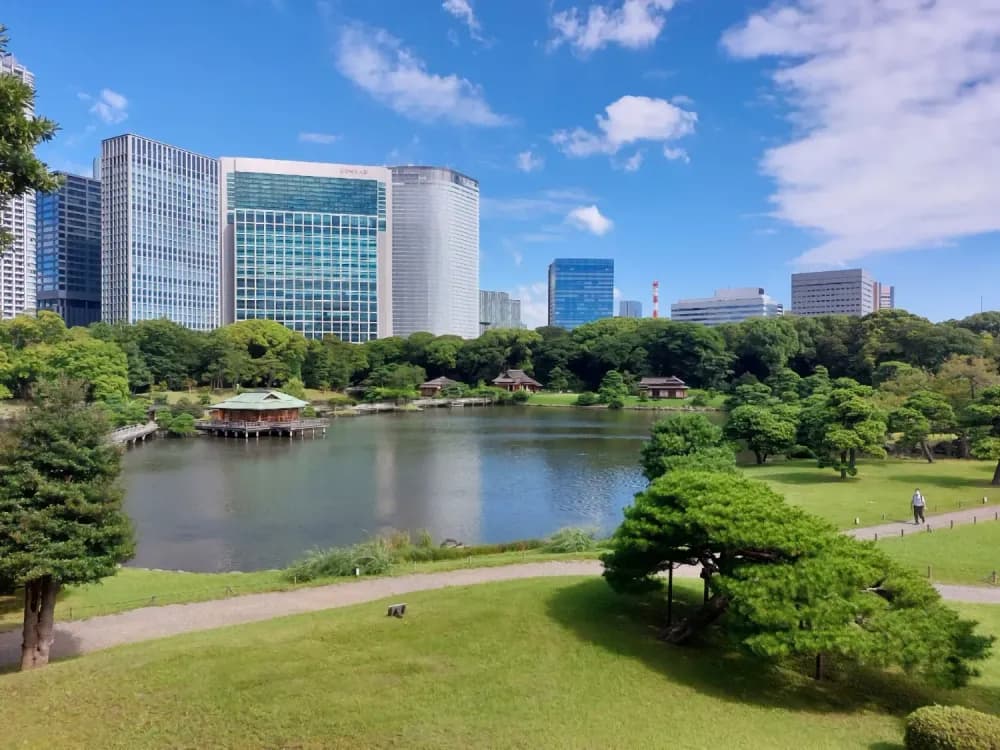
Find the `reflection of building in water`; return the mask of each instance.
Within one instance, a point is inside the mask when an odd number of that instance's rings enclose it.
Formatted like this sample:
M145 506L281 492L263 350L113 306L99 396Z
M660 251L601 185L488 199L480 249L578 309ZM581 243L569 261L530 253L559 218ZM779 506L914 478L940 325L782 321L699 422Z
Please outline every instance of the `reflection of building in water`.
M376 487L375 514L379 533L394 529L414 531L428 529L436 544L448 537L468 542L479 541L481 524L480 447L478 439L464 431L449 431L449 415L422 415L420 426L414 421L400 429L388 429L376 439L373 466Z

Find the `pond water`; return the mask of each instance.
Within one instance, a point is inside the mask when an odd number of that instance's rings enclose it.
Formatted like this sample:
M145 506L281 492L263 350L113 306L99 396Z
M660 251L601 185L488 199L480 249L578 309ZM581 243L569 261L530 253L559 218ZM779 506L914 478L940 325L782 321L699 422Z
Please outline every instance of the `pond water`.
M126 508L135 523L140 544L133 566L200 571L251 570L284 566L311 548L353 543L386 530L428 530L437 542L450 537L467 543L504 541L543 536L565 525L590 526L609 532L621 520L621 510L644 485L638 465L640 447L657 415L648 412L501 407L481 409L444 409L333 420L325 438L240 440L206 437L184 440L158 440L139 445L125 455Z

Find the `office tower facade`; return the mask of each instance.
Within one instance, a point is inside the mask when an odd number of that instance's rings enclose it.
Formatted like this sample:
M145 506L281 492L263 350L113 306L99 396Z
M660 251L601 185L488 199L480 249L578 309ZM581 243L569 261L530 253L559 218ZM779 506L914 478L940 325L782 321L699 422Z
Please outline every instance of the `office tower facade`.
M876 310L888 310L895 309L895 290L894 286L875 282L874 287L874 297L876 304Z
M519 300L513 299L505 292L480 290L479 294L480 318L480 333L490 329L509 328L518 329L522 327L520 316L521 304Z
M0 226L9 235L10 245L0 253L0 318L8 319L25 312L33 312L36 308L36 240L35 195L33 190L14 198L4 204L0 204ZM13 75L34 89L34 75L10 54L0 54L0 75ZM34 115L33 107L27 114Z
M642 305L641 301L635 300L623 300L619 302L619 317L628 318L642 318Z
M395 334L405 336L420 330L440 335L451 334L473 339L479 335L479 185L476 180L450 169L424 166L392 167L393 225L392 248L393 329Z
M739 322L753 318L769 318L783 315L783 305L765 293L764 288L754 287L716 290L713 297L681 300L671 305L671 320L714 325Z
M549 266L548 281L548 324L570 330L578 326L595 320L613 317L614 278L614 261L610 259L568 259L555 259Z
M876 282L867 271L860 269L840 270L792 274L792 312L796 315L807 316L837 314L863 316L874 312L877 307L875 288Z
M383 167L226 157L220 158L221 178L220 222L223 263L223 322L257 319L275 320L309 338L320 339L329 334L356 344L392 334L392 265L391 172Z
M68 326L85 326L100 320L101 282L101 187L99 181L85 177L59 172L62 184L54 193L38 193L36 199L37 287L37 306L39 310L50 310L60 315Z
M220 324L219 166L218 160L129 133L103 141L101 161L101 320L114 323L166 318L195 330L211 330Z

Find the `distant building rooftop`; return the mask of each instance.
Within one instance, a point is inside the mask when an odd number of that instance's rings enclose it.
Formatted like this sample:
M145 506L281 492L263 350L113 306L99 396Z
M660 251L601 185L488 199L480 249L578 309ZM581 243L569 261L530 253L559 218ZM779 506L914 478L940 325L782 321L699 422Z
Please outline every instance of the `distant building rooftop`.
M309 403L301 400L277 390L268 390L266 391L249 391L241 393L223 402L210 406L209 409L232 410L270 410L304 408Z

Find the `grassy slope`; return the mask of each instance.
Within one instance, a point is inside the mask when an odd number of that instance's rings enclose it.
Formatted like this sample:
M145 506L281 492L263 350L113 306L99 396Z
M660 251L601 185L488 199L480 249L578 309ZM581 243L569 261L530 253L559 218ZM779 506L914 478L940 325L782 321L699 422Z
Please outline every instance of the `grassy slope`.
M123 647L54 665L41 672L0 676L0 701L8 731L0 735L0 745L15 747L249 747L344 748L412 747L571 748L704 747L794 749L900 747L900 714L937 696L887 678L847 679L817 685L798 673L770 669L737 654L713 649L676 649L656 641L647 619L628 617L629 601L614 596L601 580L539 579L409 595L407 617L401 621L384 617L384 604L376 603ZM989 679L963 696L975 705L995 709L998 670L991 668ZM1000 617L992 610L991 628L1000 629ZM684 592L696 599L697 591L685 583Z
M879 546L896 559L926 575L929 564L933 581L967 584L987 584L993 571L1000 573L1000 522L993 520L994 516L990 513L989 520L981 524L938 530L931 533L917 532L901 538L895 537L879 541Z
M909 504L914 488L919 487L927 498L930 514L958 510L960 501L967 510L986 496L990 498L991 508L1000 503L1000 488L990 485L995 462L943 460L931 464L916 460L865 461L859 465L859 476L842 481L833 469L818 469L813 461L803 460L744 467L747 476L766 481L791 502L825 518L842 528L853 527L855 518L860 519L860 526L876 525L885 521L912 520Z
M297 585L284 579L280 571L268 570L244 573L208 573L122 568L116 575L96 584L68 588L61 594L56 611L57 620L84 619L148 606L211 600L258 592L284 590L342 582L343 578L322 579ZM451 570L466 567L489 567L529 562L588 559L596 557L599 553L554 554L528 551L476 556L470 561L465 559L420 563L402 563L393 570L394 575ZM22 620L21 597L0 597L0 631L19 628Z

